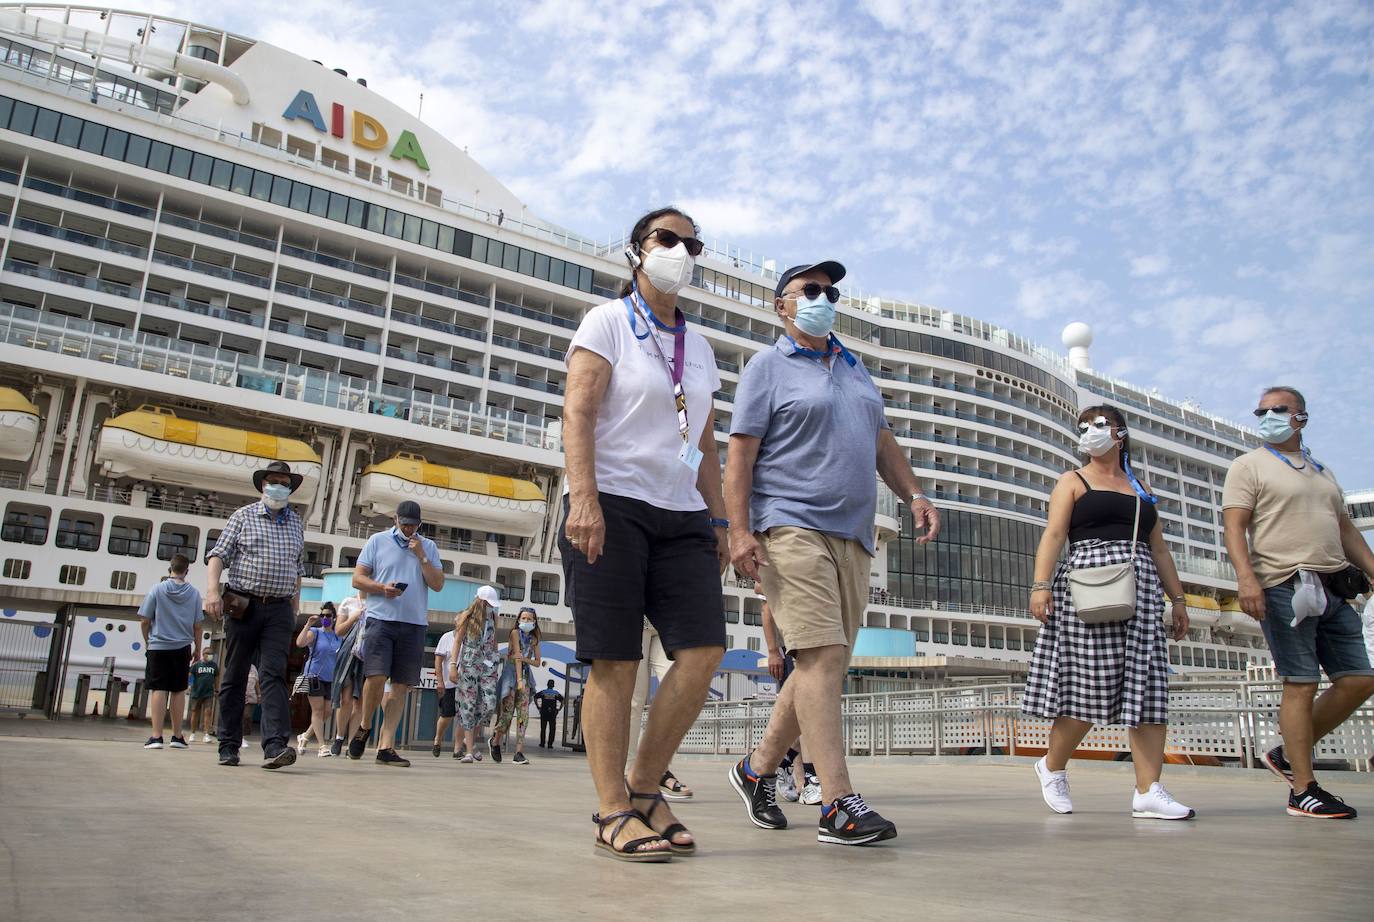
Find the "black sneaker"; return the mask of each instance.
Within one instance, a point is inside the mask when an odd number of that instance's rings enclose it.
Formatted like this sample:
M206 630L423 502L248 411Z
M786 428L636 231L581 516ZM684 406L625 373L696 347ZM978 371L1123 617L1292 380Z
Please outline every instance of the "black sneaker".
M520 765L526 765L530 763L522 752L517 752L513 759L513 764Z
M275 755L267 758L262 764L262 768L269 770L274 770L292 765L297 761L297 753L294 747L287 746Z
M164 741L162 737L149 737L147 741L143 744L143 748L151 750L164 748Z
M897 835L896 826L867 805L858 793L842 797L822 808L817 840L822 843L848 845L864 845L893 838Z
M1354 819L1358 816L1355 808L1348 806L1338 797L1322 789L1314 780L1301 794L1295 790L1290 793L1287 809L1288 815L1304 817L1343 819Z
M788 820L776 803L776 774L762 775L755 773L748 766L748 756L730 769L729 778L731 784L744 802L750 821L758 827L766 829L786 829Z
M1266 752L1262 757L1263 764L1272 772L1291 786L1294 780L1294 776L1291 766L1285 756L1282 745Z
M186 741L183 737L173 735L169 744L169 747L175 749L188 749L189 747Z
M466 745L464 743L454 750L452 757L456 760L462 759L467 752Z
M432 756L436 758L440 757L441 753L441 744L436 741L432 748Z
M348 744L348 757L353 760L360 760L366 748L367 739L370 734L370 728L364 728L360 727L355 733L353 737Z
M220 752L218 764L222 766L234 767L240 765L240 757L236 751L225 750Z
M499 763L502 761L502 757L501 748L495 736L489 738L489 751L494 762Z
M395 767L410 767L410 761L400 756L391 748L378 749L375 760L378 764L387 765Z
M334 739L330 749L331 754L336 757L341 755L344 742L344 738L336 736Z

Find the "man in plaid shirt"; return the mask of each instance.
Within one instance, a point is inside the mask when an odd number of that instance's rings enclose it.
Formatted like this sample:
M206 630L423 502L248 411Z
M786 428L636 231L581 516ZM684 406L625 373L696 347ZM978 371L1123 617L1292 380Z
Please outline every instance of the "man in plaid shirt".
M304 573L304 526L301 518L289 505L289 497L302 483L304 476L292 473L288 465L278 461L255 473L252 481L262 498L232 513L215 547L209 553L205 611L213 618L221 618L225 607L220 588L223 576L226 590L250 600L241 618L226 620L223 677L219 693L219 765L238 766L246 688L250 666L256 662L260 678L264 769L276 769L295 763L296 752L290 745L289 700L286 683L287 660L299 603L300 580Z

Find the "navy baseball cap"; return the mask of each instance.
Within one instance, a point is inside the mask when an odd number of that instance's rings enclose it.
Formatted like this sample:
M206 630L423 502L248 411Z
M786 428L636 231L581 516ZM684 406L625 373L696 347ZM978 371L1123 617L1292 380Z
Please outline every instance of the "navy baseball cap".
M401 524L412 525L417 525L421 523L422 519L420 506L415 501L404 501L397 505L396 515L398 520Z
M782 274L775 289L775 297L781 297L786 286L797 276L813 270L819 270L825 273L830 279L832 285L836 285L845 277L846 271L843 265L836 261L831 260L791 267Z

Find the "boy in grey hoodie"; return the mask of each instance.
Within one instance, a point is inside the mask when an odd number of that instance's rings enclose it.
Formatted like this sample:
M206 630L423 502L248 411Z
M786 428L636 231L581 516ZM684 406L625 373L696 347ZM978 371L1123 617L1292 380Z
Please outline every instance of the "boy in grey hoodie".
M198 590L185 581L190 561L181 553L172 557L169 570L170 576L152 588L139 610L147 658L146 683L150 693L150 711L153 734L144 745L145 749L163 749L162 729L170 695L172 729L171 748L188 749L181 731L191 660L201 654L201 633L197 626L203 619L202 598Z

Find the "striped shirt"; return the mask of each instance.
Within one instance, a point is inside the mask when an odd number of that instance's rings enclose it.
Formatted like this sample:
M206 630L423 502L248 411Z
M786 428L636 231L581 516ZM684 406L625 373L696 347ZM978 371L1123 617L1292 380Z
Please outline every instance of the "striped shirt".
M269 597L294 596L297 591L298 581L305 573L304 550L304 525L299 515L289 505L277 513L260 501L238 508L230 517L209 557L220 557L225 567L225 580L230 587L257 595Z

